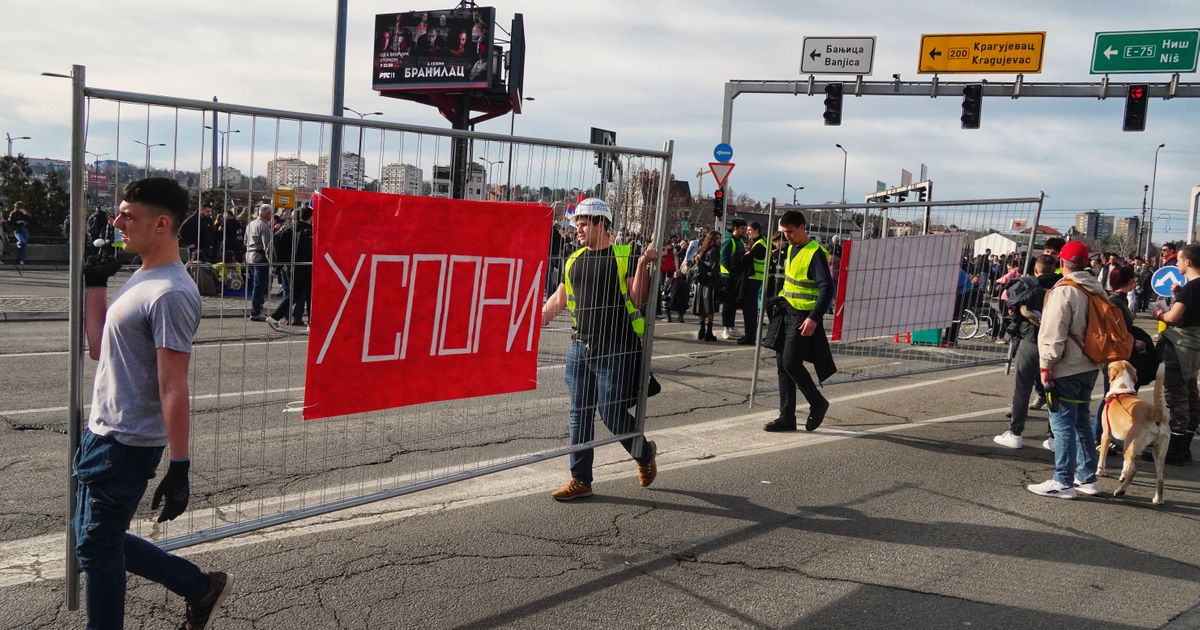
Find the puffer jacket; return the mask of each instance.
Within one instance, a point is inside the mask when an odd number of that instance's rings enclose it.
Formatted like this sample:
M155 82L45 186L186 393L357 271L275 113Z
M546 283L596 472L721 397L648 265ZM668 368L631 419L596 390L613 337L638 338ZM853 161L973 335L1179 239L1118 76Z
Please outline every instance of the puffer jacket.
M1102 365L1092 361L1085 355L1081 346L1070 337L1082 341L1086 332L1088 309L1088 296L1082 291L1108 296L1096 278L1087 271L1069 273L1064 277L1078 283L1079 287L1063 286L1061 281L1045 295L1041 324L1038 335L1039 363L1041 369L1050 369L1054 378L1061 378L1100 369Z

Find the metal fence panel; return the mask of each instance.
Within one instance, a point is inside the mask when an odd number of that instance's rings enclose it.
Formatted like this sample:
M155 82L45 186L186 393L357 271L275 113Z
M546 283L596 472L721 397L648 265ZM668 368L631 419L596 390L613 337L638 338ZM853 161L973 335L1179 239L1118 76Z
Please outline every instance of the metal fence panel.
M147 174L173 177L195 193L194 209L211 201L218 238L207 244L200 235L180 245L197 276L215 274L219 295L204 298L205 312L191 361L191 506L178 520L157 525L145 505L130 530L167 548L176 548L440 485L629 438L641 449L647 369L631 371L649 361L620 363L633 384L627 393L634 420L619 426L618 436L599 429L586 444L568 446L569 393L563 379L571 332L567 312L543 329L536 391L427 404L309 422L300 420L308 339L304 326L273 326L248 320L250 304L243 242L238 239L259 203L269 202L279 186L291 183L302 204L308 187L327 181L333 124L344 124L343 187L445 196L453 138L468 138L471 155L467 198L544 203L561 237L568 228L567 211L581 195L604 197L614 207L617 241L634 244L634 252L661 239L672 148L645 150L440 129L95 89L82 87L82 68L76 67L77 103L87 110L77 123L79 165L84 151L113 154L113 161L91 165L91 186L73 200L73 225L80 225L84 206L116 209L122 184ZM556 290L572 247L568 235L552 253L545 293ZM71 453L77 448L79 425L84 422L82 365L72 360L72 376L77 378ZM296 278L296 264L275 265L266 311L280 303L278 279ZM649 357L656 303L652 298L646 307L647 344L627 351ZM602 149L614 165L612 181L603 181L595 152ZM429 238L454 238L454 226L448 225ZM75 169L72 180L84 191L83 169ZM78 276L83 253L72 256L72 273ZM68 557L68 576L74 576L78 564ZM658 276L652 273L651 296L657 291Z
M997 281L1014 265L1023 273L1041 252L1046 239L1062 235L1040 224L1042 201L1040 197L951 201L779 206L773 209L774 218L791 208L805 213L809 233L831 251L831 266L837 267L845 241L875 240L933 234L962 234L964 238L960 266L970 286L954 296L954 320L943 330L874 330L875 334L866 338L830 343L840 371L826 383L834 383L900 376L933 371L999 363L1007 359L1008 343L1003 335L1005 312L1002 300L1003 284ZM752 395L778 391L773 378L758 378L758 371L775 374L775 353L766 350L756 361ZM888 261L889 276L907 277L906 283L916 282L925 265L921 259L902 262ZM904 300L892 299L908 293L904 286L874 286L880 308L895 308ZM833 329L833 314L827 313L825 330Z

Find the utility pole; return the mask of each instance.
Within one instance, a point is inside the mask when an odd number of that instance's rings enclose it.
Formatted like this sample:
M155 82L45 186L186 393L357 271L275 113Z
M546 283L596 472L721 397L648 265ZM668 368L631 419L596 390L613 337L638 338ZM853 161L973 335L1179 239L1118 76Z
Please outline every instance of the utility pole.
M1143 185L1143 201L1141 210L1141 214L1139 222L1139 236L1138 240L1139 248L1137 249L1142 249L1143 239L1149 234L1146 228L1147 196L1150 185ZM1149 246L1147 243L1145 247L1147 251Z

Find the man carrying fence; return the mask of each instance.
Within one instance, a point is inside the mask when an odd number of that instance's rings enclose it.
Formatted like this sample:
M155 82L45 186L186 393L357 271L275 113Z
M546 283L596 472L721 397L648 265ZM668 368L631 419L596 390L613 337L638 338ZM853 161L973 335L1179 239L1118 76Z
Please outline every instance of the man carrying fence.
M120 268L114 258L91 258L85 266L85 317L90 355L98 361L89 421L74 459L74 473L78 483L74 524L76 553L87 580L86 599L87 629L122 628L127 571L163 585L187 601L184 628L208 628L232 584L224 572L205 573L190 562L126 532L150 480L154 477L164 451L169 445L170 465L153 496L153 510L164 504L158 522L173 520L185 511L189 500L189 405L188 372L193 339L200 320L200 296L179 258L176 238L186 212L188 193L171 178L148 178L127 184L114 226L125 234L126 249L141 256L142 263L105 310L107 281Z
M545 326L564 308L571 312L573 330L566 360L565 378L571 404L569 432L572 446L593 440L595 412L599 413L606 427L616 436L635 430L635 418L627 410L639 395L641 383L641 338L645 330L645 322L640 309L645 305L649 290L651 269L659 256L652 243L637 258L631 245L614 244L610 233L612 212L601 199L589 198L577 204L573 217L581 246L565 262L564 280L542 308L542 321ZM589 448L570 454L571 480L551 494L556 500L564 501L591 496L593 450ZM656 477L656 443L648 441L637 464L639 484L648 487ZM621 441L622 446L633 454L633 438Z

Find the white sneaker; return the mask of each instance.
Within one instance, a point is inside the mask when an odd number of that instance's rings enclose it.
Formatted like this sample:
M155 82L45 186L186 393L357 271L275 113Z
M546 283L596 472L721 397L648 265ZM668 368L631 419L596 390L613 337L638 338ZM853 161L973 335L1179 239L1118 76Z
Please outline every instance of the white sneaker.
M1055 451L1055 445L1054 438L1052 437L1047 439L1042 442L1042 447L1047 450L1053 452Z
M270 316L265 317L265 322L273 329L278 331L283 329L281 327L280 321Z
M1020 449L1023 445L1023 438L1019 435L1014 435L1011 431L1007 431L1002 434L994 437L993 441L998 444L1007 448L1014 449Z
M725 340L730 340L733 336L733 329L729 327L723 327L722 338Z
M1070 499L1076 498L1076 489L1053 479L1039 484L1033 484L1026 486L1029 491L1039 495L1055 498Z
M1084 483L1077 477L1074 478L1074 488L1077 492L1091 496L1099 495L1100 491L1096 482L1088 483Z

